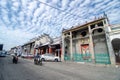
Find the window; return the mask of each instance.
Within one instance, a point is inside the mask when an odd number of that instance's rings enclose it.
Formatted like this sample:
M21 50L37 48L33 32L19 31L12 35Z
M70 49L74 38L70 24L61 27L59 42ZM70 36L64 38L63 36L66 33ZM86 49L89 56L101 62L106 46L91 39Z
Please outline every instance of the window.
M96 25L100 26L103 26L103 22L100 22Z
M84 37L88 34L86 33L88 32L84 31L81 33L82 37Z
M96 30L100 33L104 30L100 28L101 29Z

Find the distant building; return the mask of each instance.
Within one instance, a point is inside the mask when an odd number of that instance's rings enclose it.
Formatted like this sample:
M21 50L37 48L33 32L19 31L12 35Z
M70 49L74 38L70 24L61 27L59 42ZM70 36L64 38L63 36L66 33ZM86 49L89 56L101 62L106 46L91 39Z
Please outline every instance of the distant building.
M53 38L51 38L48 34L44 34L40 36L39 36L37 40L35 42L35 47L34 45L35 51L34 53L37 54L35 53L43 54L47 53L55 55L61 57L61 37Z
M61 58L62 51L61 53L62 49L62 40L61 36L59 37L53 38L53 41L50 45L50 51L52 54L53 52L55 56L59 56Z
M92 63L111 64L115 65L115 60L113 50L111 49L112 47L110 40L108 40L109 38L109 33L107 33L108 28L109 30L109 26L108 22L107 17L102 17L100 18L95 20L84 24L82 25L77 26L73 27L72 28L67 30L63 30L62 35L62 61L73 61L77 62Z
M22 54L26 55L33 54L34 54L34 50L35 40L30 40L30 41L26 43L23 45L22 46Z
M20 45L18 46L12 47L10 51L9 50L10 54L18 53L17 54L17 55L21 55L22 53L22 49Z
M11 55L13 53L17 53L17 47L12 47L10 51Z
M0 44L0 51L4 50L3 49L3 44Z
M52 42L52 39L48 34L44 34L40 36L39 36L35 42L35 47L34 45L35 51L34 53L37 54L35 53L43 54L51 52L49 50L49 47L50 49L49 44L53 43Z

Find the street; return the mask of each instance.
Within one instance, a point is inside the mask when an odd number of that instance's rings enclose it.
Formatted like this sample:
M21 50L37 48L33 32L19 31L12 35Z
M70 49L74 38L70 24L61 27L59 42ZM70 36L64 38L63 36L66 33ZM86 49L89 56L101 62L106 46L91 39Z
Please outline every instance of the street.
M120 80L120 68L111 67L95 66L86 65L78 63L56 62L43 62L43 66L35 65L34 66L33 60L31 60L23 59L19 58L18 64L13 64L12 61L12 57L10 56L6 56L8 57L0 57L0 80Z

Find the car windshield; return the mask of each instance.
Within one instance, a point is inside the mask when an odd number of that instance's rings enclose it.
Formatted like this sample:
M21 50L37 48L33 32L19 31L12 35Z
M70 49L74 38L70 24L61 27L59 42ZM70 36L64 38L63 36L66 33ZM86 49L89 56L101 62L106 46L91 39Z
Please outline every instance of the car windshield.
M47 53L45 54L43 55L45 56L55 56L51 53Z

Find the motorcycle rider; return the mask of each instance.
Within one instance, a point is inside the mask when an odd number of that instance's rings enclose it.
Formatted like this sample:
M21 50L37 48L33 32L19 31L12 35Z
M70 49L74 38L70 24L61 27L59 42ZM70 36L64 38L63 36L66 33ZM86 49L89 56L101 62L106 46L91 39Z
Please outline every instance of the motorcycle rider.
M18 57L16 52L13 56L13 63L17 64L18 60Z
M42 62L41 57L39 53L38 52L34 58L34 62L35 64L39 64L42 65Z

